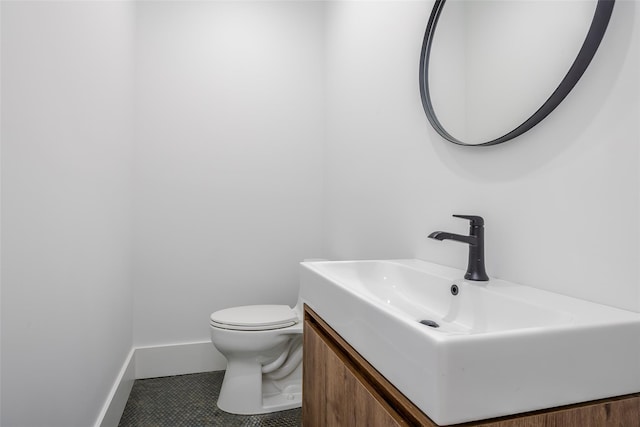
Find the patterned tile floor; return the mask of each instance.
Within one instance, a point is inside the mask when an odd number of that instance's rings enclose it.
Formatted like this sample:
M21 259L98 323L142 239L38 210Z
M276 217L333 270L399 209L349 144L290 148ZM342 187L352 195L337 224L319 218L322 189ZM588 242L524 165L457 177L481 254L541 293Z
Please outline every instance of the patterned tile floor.
M216 404L225 371L212 372L148 379L136 380L133 387L118 427L259 427L301 427L301 408L263 415L243 416L228 414L218 409Z

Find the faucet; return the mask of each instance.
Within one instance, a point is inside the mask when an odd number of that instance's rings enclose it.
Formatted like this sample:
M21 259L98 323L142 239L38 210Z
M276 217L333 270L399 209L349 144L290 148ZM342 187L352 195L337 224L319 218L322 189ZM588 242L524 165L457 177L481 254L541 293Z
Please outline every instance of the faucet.
M437 231L432 233L427 237L439 240L452 240L469 244L469 254L467 270L464 279L475 281L488 281L489 278L485 270L484 255L484 222L483 218L479 216L459 215L452 215L455 217L470 220L470 235L466 236L447 232Z

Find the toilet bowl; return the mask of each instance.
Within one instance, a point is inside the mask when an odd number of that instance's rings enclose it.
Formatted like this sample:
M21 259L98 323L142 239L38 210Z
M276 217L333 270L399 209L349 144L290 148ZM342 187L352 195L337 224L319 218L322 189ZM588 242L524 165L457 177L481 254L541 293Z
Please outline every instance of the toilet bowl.
M218 407L225 412L247 415L268 413L288 409L300 407L302 400L302 314L298 307L292 308L285 305L255 305L229 308L214 312L210 318L210 328L212 343L227 359L227 367L217 403Z

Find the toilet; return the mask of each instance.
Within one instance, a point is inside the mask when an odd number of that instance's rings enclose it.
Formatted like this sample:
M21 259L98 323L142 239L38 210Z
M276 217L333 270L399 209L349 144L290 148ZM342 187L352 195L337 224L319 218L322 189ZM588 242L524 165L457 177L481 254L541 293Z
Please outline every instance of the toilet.
M302 402L302 334L303 330L301 305L292 308L286 305L256 305L228 308L214 312L210 317L210 328L212 344L227 358L227 367L217 403L218 407L225 412L246 415L267 413L300 407Z

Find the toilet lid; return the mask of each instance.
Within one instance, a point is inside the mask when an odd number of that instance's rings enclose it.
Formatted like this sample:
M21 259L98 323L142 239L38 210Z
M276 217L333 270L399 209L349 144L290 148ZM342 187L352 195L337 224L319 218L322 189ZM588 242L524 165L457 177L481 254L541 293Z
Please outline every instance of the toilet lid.
M228 308L214 312L210 317L211 325L221 328L239 330L261 330L278 329L294 325L298 322L298 317L295 311L287 305L253 305Z

